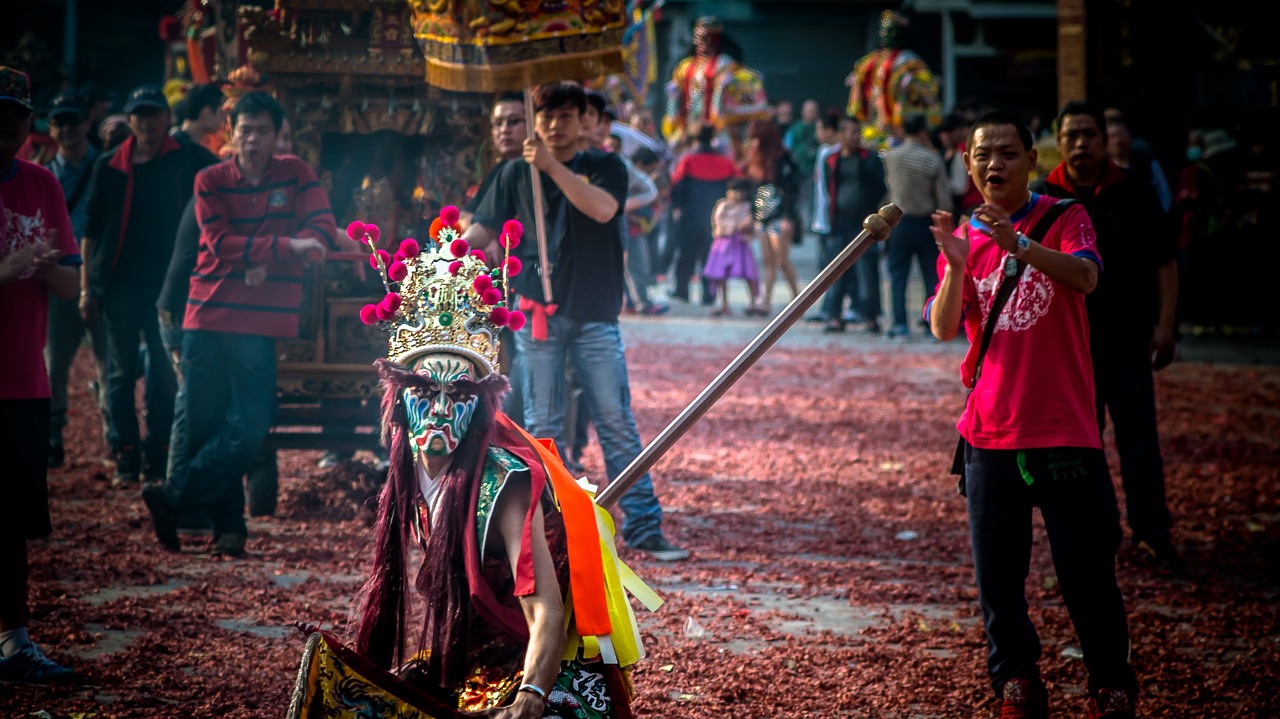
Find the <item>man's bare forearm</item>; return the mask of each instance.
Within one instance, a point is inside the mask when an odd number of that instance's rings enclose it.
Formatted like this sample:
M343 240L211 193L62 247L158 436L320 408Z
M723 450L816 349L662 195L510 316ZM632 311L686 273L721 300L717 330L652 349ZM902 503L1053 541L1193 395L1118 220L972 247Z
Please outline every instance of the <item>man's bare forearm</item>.
M619 207L617 200L605 190L582 180L566 166L557 162L547 173L564 194L566 198L575 208L595 221L602 224L610 221L617 215Z
M1033 240L1024 253L1022 259L1053 280L1083 294L1090 294L1096 286L1098 277L1098 265L1091 260L1044 247Z
M948 265L945 271L937 293L930 308L930 328L933 335L941 341L949 341L959 334L963 309L963 269L954 269Z

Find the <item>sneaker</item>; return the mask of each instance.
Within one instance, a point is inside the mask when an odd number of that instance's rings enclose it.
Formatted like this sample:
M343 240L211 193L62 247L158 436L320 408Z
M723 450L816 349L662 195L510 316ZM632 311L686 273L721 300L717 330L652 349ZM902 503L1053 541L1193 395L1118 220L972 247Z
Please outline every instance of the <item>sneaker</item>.
M332 450L324 452L316 466L321 469L330 469L351 460L353 456L354 452L342 452Z
M651 304L646 306L642 314L649 316L659 316L664 315L669 312L670 306L666 304Z
M215 540L211 553L216 556L245 557L245 547L248 538L245 534L236 532L228 532L223 534Z
M179 519L176 512L173 508L163 484L148 484L143 486L141 493L142 498L151 516L154 531L157 539L169 552L181 552L181 545L178 537L177 530Z
M1103 688L1098 691L1096 696L1090 698L1088 709L1088 719L1133 719L1136 715L1136 691L1110 688Z
M882 330L881 325L875 319L867 321L867 322L864 328L864 333L868 334L877 335L881 334Z
M124 446L116 454L115 459L116 465L112 478L112 486L118 488L129 485L137 485L140 481L140 472L141 456L139 450L132 446Z
M0 660L0 684L12 684L45 685L71 682L77 678L76 672L70 668L64 667L47 658L34 643L27 646Z
M824 333L843 333L845 330L845 321L837 319L827 323L823 330Z
M909 335L909 328L905 325L895 325L885 332L885 337L889 339L906 339Z
M857 311L852 309L847 309L842 314L841 319L849 324L857 324L862 322L866 319Z
M1003 686L1002 693L1000 719L1047 719L1049 715L1048 710L1047 692L1039 680L1016 678L1007 681Z
M52 440L51 438L48 451L48 468L58 468L64 465L65 459L65 450L64 446L60 440Z
M661 535L656 535L635 545L630 545L631 549L645 553L655 560L666 562L682 561L690 558L690 553L686 550L673 546Z
M817 312L816 313L809 315L805 318L805 323L816 324L824 324L830 321L831 319L825 312Z

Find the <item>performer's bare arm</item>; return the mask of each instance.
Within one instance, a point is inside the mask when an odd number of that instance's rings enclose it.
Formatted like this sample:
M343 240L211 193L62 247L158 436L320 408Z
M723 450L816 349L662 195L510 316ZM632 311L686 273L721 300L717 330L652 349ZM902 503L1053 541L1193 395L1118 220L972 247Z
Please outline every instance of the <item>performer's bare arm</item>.
M545 536L543 512L540 507L534 514L531 535L535 581L535 594L519 598L529 630L530 639L525 658L523 682L550 692L558 675L566 638L563 600L552 557ZM515 475L510 479L495 508L498 530L510 561L513 576L516 572L524 521L528 508L528 475ZM479 714L494 719L533 719L543 715L545 700L532 691L519 691L513 704Z
M496 230L477 223L473 222L467 226L462 235L462 239L466 240L470 246L484 251L486 256L486 263L491 267L496 267L502 260L504 256L504 250L498 241L498 234Z

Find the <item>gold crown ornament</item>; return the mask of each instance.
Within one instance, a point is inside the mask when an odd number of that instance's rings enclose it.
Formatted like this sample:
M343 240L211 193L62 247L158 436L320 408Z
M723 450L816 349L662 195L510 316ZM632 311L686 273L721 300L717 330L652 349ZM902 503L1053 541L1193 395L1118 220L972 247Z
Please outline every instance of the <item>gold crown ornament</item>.
M524 313L510 309L510 278L520 274L521 262L509 252L518 245L524 228L514 219L504 223L499 241L504 250L504 260L495 268L488 268L483 250L473 249L461 236L458 207L446 205L430 226L428 242L421 244L413 238L403 239L394 254L374 246L381 234L378 226L354 220L347 228L347 237L370 248L370 265L380 273L386 294L379 303L363 305L359 318L367 325L379 324L389 332L388 359L405 365L418 355L436 352L456 353L474 361L481 376L497 372L501 327L517 331L527 322Z

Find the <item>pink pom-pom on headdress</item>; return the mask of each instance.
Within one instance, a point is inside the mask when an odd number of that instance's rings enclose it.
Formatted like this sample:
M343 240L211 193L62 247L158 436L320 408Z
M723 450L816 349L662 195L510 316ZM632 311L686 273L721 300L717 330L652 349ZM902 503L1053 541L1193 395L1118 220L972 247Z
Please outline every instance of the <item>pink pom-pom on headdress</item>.
M406 259L406 256L398 250L391 256L392 263L401 262Z
M375 306L375 313L378 320L384 321L388 321L394 318L395 314L395 311L391 309L383 303L381 302Z
M511 219L504 222L502 229L503 234L519 239L523 233L523 228L522 223L515 219Z
M495 305L502 301L502 292L495 287L491 287L481 292L481 301L487 305Z
M387 271L388 277L391 281L399 282L407 277L408 269L403 261L395 261L389 266Z
M385 250L378 249L370 255L369 263L375 270L380 269L379 260L381 260L381 266L385 267L391 263L390 254Z
M483 263L487 260L486 256L483 250L477 249L470 250L470 254L478 259Z
M491 311L489 316L491 323L498 327L502 327L506 325L510 317L510 312L507 308L501 307L494 307Z
M380 228L376 225L367 223L363 225L364 231L372 242L377 242L380 237Z
M346 230L347 237L354 241L363 241L364 235L364 223L358 220L356 220L349 224Z
M371 304L366 304L359 310L359 317L363 324L368 325L375 324L379 319L377 313L378 309L377 305Z
M518 331L526 325L526 317L524 313L519 311L511 311L506 326L514 332Z
M505 260L505 270L509 277L513 277L519 275L522 270L522 262L516 257L512 256Z
M474 279L473 284L473 288L477 293L481 293L493 287L493 280L491 276L487 274L481 274Z
M455 206L449 205L443 207L440 212L439 216L441 220L446 226L456 224L460 217L460 210Z
M400 243L399 250L406 258L412 258L417 256L421 250L419 243L414 238L406 238Z
M470 248L469 244L466 240L460 239L455 239L450 244L450 252L454 257L461 258L467 254Z
M453 276L457 275L461 269L463 262L456 260L449 264L448 269L449 274Z

